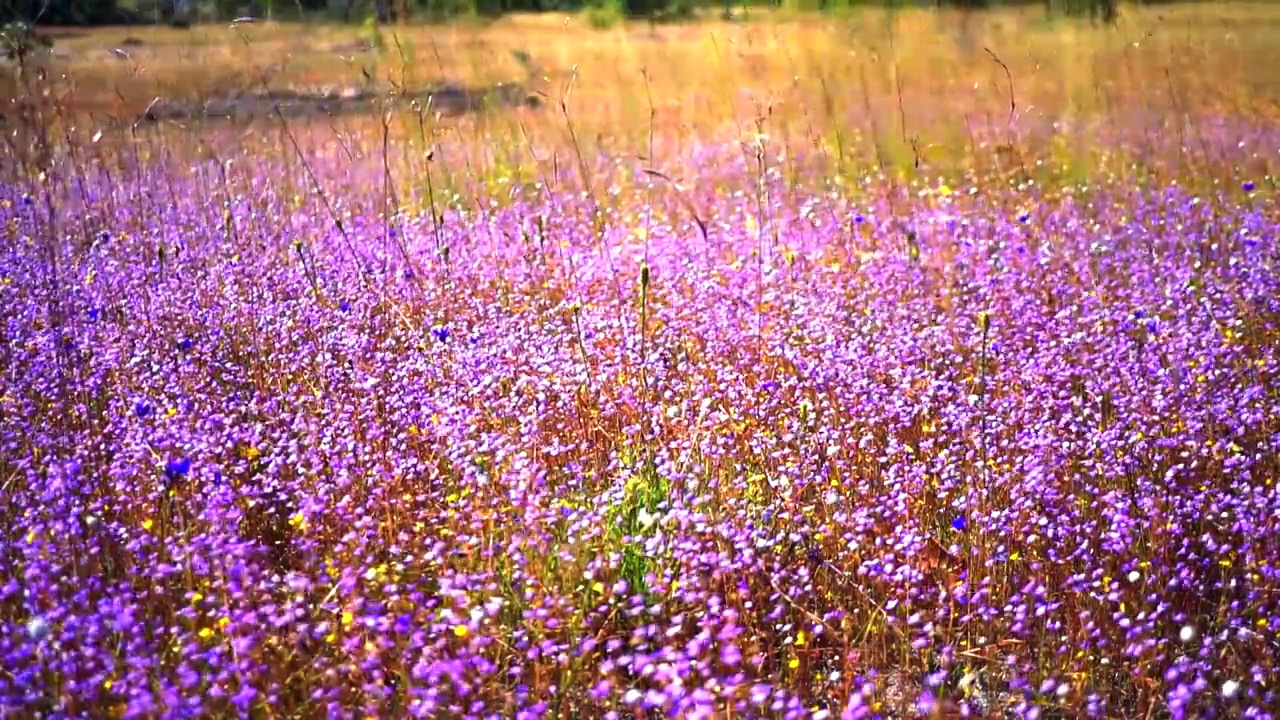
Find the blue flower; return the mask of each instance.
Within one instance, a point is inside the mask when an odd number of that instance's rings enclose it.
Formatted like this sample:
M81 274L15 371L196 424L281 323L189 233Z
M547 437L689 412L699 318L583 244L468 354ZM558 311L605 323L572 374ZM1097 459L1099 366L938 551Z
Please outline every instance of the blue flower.
M190 338L183 338L178 342L178 346L179 350L183 351L187 351L191 350L194 344Z
M1150 334L1155 335L1158 333L1158 323L1155 318L1151 318L1146 321L1145 325Z
M963 516L956 516L951 522L951 527L958 532L963 532L967 526L967 519Z
M867 219L861 214L856 214L853 221L857 224L862 224Z
M1146 314L1144 309L1138 309L1133 312L1135 319L1140 319L1144 318Z
M771 393L776 390L778 386L776 382L772 380L768 380L761 384L762 389L766 391Z
M183 457L184 458L170 459L167 463L165 469L165 474L168 480L175 482L186 476L190 472L191 462L189 458Z
M1019 214L1017 218L1019 222L1024 224L1028 222L1030 218L1030 214L1025 212Z
M149 416L153 413L153 409L152 405L144 401L138 401L135 405L135 414L140 418L145 418Z
M96 308L91 308L88 312L88 316L91 321L97 321L99 318L101 313L100 309Z
M448 329L443 327L438 327L431 330L432 335L440 342L443 343L447 342L449 335Z
M34 205L34 200L30 194L23 194L21 198L21 206L28 207Z
M339 308L343 313L349 311L351 306L349 301L344 301L340 302Z
M1242 185L1242 189L1246 192L1253 192L1256 188L1255 182L1250 180L1251 181L1245 181Z

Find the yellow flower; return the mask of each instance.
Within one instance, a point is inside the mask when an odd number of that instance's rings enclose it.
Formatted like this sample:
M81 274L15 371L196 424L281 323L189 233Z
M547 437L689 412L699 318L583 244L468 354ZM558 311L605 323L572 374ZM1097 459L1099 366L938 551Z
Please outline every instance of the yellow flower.
M597 593L604 593L604 586L602 582L597 581L592 585L592 590Z
M792 657L787 664L790 669L795 669L799 667L800 662L798 657Z
M456 637L460 638L464 638L468 635L469 631L468 627L465 625L459 624L461 625L456 625L453 629L453 633Z
M805 633L801 630L797 635L795 642L795 645L799 646L803 646L806 641Z
M142 522L142 528L146 531L150 531L154 524L152 519L148 518Z
M350 626L353 622L354 618L353 614L349 611L344 611L341 616L341 622L344 627Z
M218 620L217 625L220 630L225 630L229 624L231 620L225 616Z
M201 629L198 634L201 639L207 640L213 636L214 632L211 628L206 627Z

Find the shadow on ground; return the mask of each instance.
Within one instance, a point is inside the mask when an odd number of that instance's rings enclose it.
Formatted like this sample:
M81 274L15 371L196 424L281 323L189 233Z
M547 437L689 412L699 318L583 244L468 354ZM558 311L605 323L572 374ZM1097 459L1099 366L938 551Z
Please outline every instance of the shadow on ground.
M158 99L151 103L140 118L141 122L188 121L219 119L247 121L280 115L289 118L303 118L325 115L330 116L367 113L385 107L420 109L428 113L451 117L490 110L541 106L541 99L519 84L500 84L484 87L472 87L451 83L443 83L410 93L387 93L355 88L319 91L277 90L238 93L199 100L172 100Z

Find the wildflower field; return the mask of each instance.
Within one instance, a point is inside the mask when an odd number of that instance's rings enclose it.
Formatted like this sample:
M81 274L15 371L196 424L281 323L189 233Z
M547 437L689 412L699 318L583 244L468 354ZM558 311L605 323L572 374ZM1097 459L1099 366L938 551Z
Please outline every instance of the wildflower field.
M241 23L180 30L105 29L65 38L27 66L5 65L0 174L0 717L506 718L1268 718L1280 714L1280 212L1275 185L1280 148L1280 7L1259 2L1124 8L1115 28L1045 16L1042 8L975 15L917 10L818 17L756 13L744 20L590 30L580 18L516 16L486 26L346 28ZM155 99L324 84L370 87L380 99L362 113L154 120ZM536 101L451 115L395 98L432 83L504 84L526 71L520 90Z

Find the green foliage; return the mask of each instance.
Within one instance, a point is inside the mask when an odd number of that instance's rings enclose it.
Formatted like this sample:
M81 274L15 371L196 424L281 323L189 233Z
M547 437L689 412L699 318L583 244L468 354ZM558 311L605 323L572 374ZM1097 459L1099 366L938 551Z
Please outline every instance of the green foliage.
M658 19L678 19L690 17L695 9L694 0L623 0L623 6L628 16Z
M1089 17L1109 24L1114 22L1118 16L1118 0L1045 0L1046 9L1051 16L1058 13L1071 17Z
M381 29L376 15L368 15L363 22L365 36L379 56L386 52L387 44Z
M24 22L14 21L5 24L0 30L0 55L21 60L36 50L51 47L53 42L46 36L37 34L32 25Z
M413 21L441 22L462 18L491 18L514 12L581 12L591 28L608 29L631 17L657 21L689 18L701 11L731 16L735 8L770 7L798 12L849 13L863 7L919 7L922 0L190 0L200 18L224 21L245 13L273 16L315 16L345 22L360 22L371 15L381 22ZM100 25L139 22L171 22L179 0L11 0L0 4L0 22L24 21L42 24ZM1049 17L1087 17L1110 24L1118 17L1118 0L924 0L925 5L976 10L1011 6L1042 5ZM1134 0L1142 4L1155 4L1168 0Z
M649 557L644 553L643 539L656 531L657 515L670 499L671 489L670 481L660 475L652 459L645 459L642 463L636 476L627 481L623 502L611 515L611 535L615 541L629 540L622 543L622 559L620 574L635 591L646 592L645 575L655 568L656 558Z
M621 0L597 0L587 5L582 13L589 26L594 29L601 30L608 29L618 25L626 19L626 11Z
M100 25L126 23L135 19L132 14L120 7L117 0L8 0L0 3L0 22L7 23L19 22L48 25Z
M412 17L437 22L460 18L501 14L504 10L497 5L504 0L416 0L407 3ZM513 6L505 9L513 9Z

